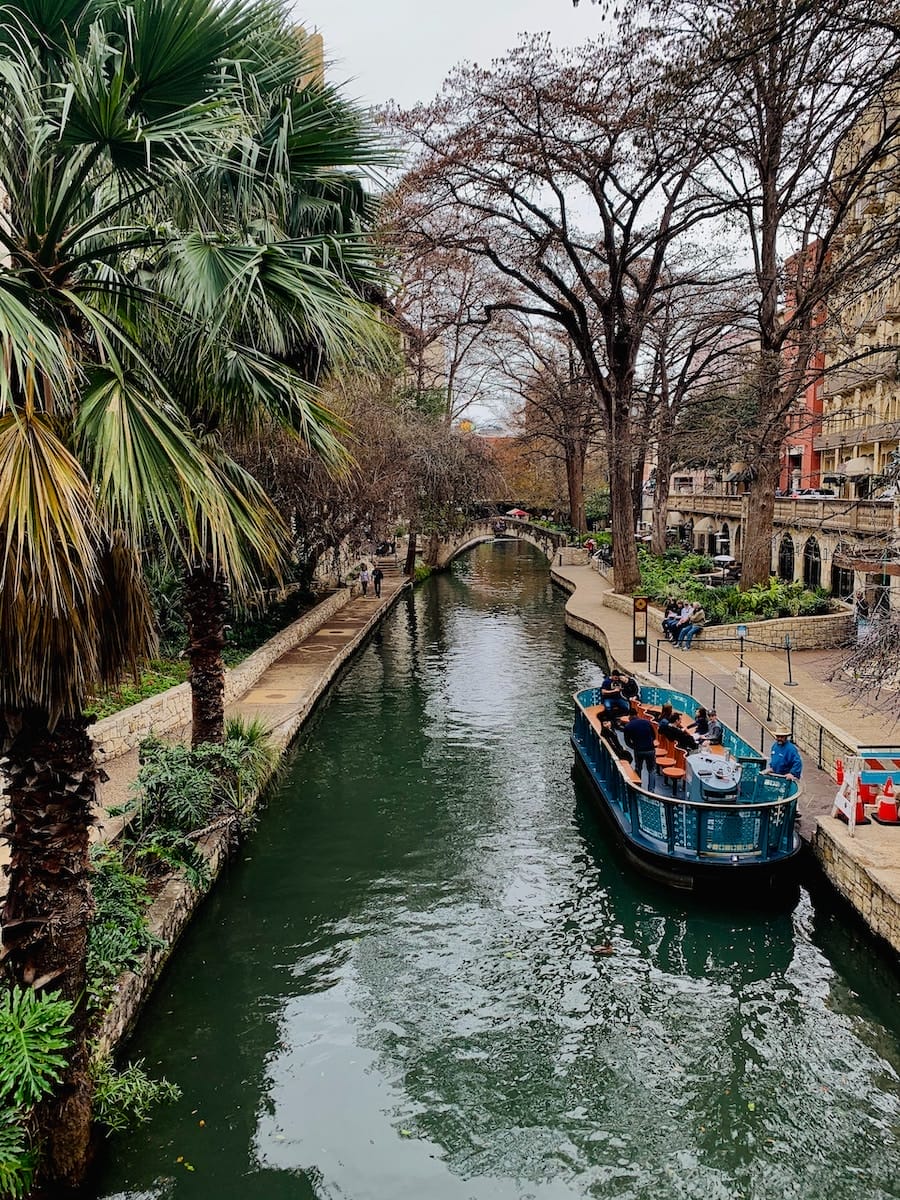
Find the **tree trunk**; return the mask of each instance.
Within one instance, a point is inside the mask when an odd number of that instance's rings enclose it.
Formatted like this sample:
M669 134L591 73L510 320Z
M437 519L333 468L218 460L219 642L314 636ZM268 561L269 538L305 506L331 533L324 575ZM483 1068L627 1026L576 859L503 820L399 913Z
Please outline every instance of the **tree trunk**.
M651 541L651 552L656 555L663 555L667 547L666 542L669 491L671 470L671 426L668 409L661 409L658 421L657 446L657 465L653 503L653 515Z
M587 529L585 510L584 483L584 472L585 452L581 443L576 443L574 447L566 447L566 471L570 518L571 526L580 534L586 533Z
M415 525L411 523L409 530L407 551L404 568L404 574L410 578L414 575L417 553L417 533Z
M610 496L614 591L622 593L633 593L640 585L640 574L638 565L632 499L632 452L630 419L628 405L620 402L616 407L615 419L607 424L608 434L607 439L610 474Z
M0 719L0 733L8 782L9 820L3 831L10 848L8 891L0 913L5 973L18 985L58 991L74 1004L73 1043L59 1088L36 1109L35 1120L40 1145L39 1182L53 1197L82 1183L89 1161L93 1085L89 1069L86 963L89 924L93 911L89 874L89 834L99 773L84 716L60 719L52 730L47 712L31 710L23 712L6 711Z
M222 652L226 639L226 622L229 592L226 578L207 564L193 566L186 575L185 604L188 623L189 644L187 652L190 664L189 682L192 694L192 746L203 743L222 743L224 739L224 709L225 669Z
M741 570L740 589L745 590L757 584L766 585L772 573L772 539L774 526L775 488L780 468L778 451L773 454L761 455L756 465L756 473L751 483L748 501L747 518L741 555Z
M646 463L647 437L640 439L640 443L635 449L631 475L631 497L633 518L635 529L641 520L643 508L643 476Z

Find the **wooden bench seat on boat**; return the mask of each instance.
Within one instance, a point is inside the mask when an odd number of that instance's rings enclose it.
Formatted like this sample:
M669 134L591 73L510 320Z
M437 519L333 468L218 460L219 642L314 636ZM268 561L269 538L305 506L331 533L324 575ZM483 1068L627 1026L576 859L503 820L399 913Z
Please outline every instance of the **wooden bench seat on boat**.
M619 765L622 773L629 782L639 787L642 787L642 780L640 775L631 764L624 760L619 760Z

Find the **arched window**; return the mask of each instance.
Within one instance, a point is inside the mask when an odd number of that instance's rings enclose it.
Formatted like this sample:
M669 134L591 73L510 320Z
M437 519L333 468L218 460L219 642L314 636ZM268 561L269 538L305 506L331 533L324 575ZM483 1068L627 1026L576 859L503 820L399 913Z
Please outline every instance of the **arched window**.
M803 578L805 586L811 588L821 586L821 555L816 537L810 537L805 544L803 552Z
M785 533L781 539L778 556L778 575L781 580L789 582L794 580L795 560L795 554L793 541L790 534Z
M723 523L719 534L717 538L717 554L731 554L731 537L729 527L727 523Z

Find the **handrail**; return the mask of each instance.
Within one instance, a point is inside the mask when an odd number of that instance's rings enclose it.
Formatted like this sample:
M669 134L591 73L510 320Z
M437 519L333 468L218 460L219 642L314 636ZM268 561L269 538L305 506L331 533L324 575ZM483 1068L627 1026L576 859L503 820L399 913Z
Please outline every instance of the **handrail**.
M672 685L672 665L674 661L689 674L689 684L684 690L696 698L696 680L702 680L711 690L710 700L703 699L704 706L718 710L720 696L725 696L733 706L735 717L733 722L729 721L723 722L734 729L735 734L740 735L740 718L742 713L758 726L760 751L764 752L766 748L766 735L773 737L772 732L754 713L718 684L682 660L674 660L670 651L663 649L660 644L665 639L656 639L656 662L653 674L660 675L659 666L659 656L661 651L668 659L668 671L664 675L668 683ZM766 720L771 720L771 709Z
M765 735L773 736L771 726L773 707L773 693L777 692L783 704L789 706L789 717L778 718L789 724L792 742L794 740L798 711L794 703L773 684L757 671L756 678L762 682L767 691L765 722L758 717L728 691L682 660L673 658L671 651L662 648L660 644L665 639L656 639L656 662L653 674L660 675L672 684L672 661L689 674L690 685L685 689L693 695L695 691L695 679L703 680L711 690L711 698L708 703L708 707L718 708L718 698L725 697L734 708L735 714L734 732L739 733L740 713L744 714L760 728L760 750L765 751ZM833 736L809 710L803 709L803 724L816 726L816 764L819 769L825 769L824 748L826 739ZM746 702L751 703L753 672L748 665L742 663L742 669L747 671ZM662 650L669 660L667 672L659 672L659 655ZM841 757L844 752L843 746L836 743L837 754L832 757ZM730 638L706 639L704 629L704 641L740 640ZM804 746L805 753L812 753L808 747ZM768 649L784 649L769 646Z

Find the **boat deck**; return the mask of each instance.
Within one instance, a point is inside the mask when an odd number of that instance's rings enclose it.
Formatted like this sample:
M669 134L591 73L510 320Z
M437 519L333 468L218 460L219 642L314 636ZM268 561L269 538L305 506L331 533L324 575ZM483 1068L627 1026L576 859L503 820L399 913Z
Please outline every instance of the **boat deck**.
M576 693L577 714L572 739L580 758L629 849L679 869L688 876L699 867L772 866L795 855L800 843L794 827L799 784L786 778L762 774L765 761L734 732L726 728L723 747L707 747L701 752L687 754L662 738L658 742L656 777L648 787L624 756L627 751L619 732L600 719L603 709L599 688ZM654 714L646 708L668 702L693 719L699 704L690 696L663 688L643 687L632 708L654 721ZM668 761L679 765L666 778L661 762Z

